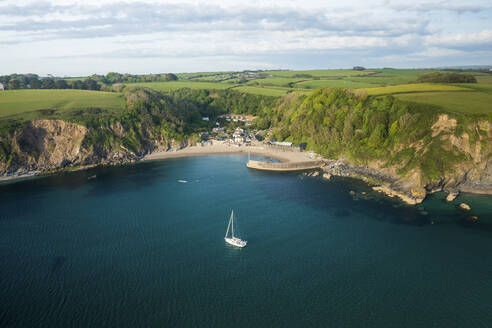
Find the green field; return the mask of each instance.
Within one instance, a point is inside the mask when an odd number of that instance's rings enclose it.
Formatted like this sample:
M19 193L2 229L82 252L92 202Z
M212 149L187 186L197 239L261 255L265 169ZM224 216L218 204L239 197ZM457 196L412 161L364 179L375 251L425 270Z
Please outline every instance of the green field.
M293 84L297 82L307 80L304 78L295 78L275 77L268 77L266 78L258 79L254 79L247 82L248 85L252 85L256 84L263 85L270 85L283 86L288 84L289 83L293 83Z
M382 95L393 94L410 93L425 92L448 91L465 91L470 90L463 87L451 85L438 84L422 83L416 84L405 84L394 86L381 87L373 88L368 88L362 89L369 95Z
M238 87L233 87L235 88L231 89L239 92L253 94L267 96L273 96L278 97L282 96L290 90L286 88L273 88L248 86L240 86Z
M447 111L455 112L481 114L492 114L492 95L487 93L467 91L461 91L457 92L426 92L422 93L400 94L396 95L397 98L408 101L418 103L436 105Z
M363 88L379 87L382 84L373 84L369 82L361 81L362 82L354 81L350 79L330 79L332 80L324 79L319 80L312 80L300 82L295 84L294 86L300 88L314 89L322 87L342 87L354 89Z
M218 90L229 89L243 93L279 97L291 92L309 94L314 90L321 87L342 87L359 90L373 96L380 96L392 94L403 100L436 105L451 111L468 111L478 113L490 112L492 101L492 75L486 72L470 71L477 79L477 84L431 84L414 83L419 76L434 71L421 69L397 69L385 68L360 71L348 69L291 71L263 71L254 73L242 72L205 72L176 74L183 80L164 82L149 82L125 83L125 85L146 87L162 92L167 92L185 88L200 90ZM98 107L106 111L121 110L125 106L122 94L81 90L14 90L12 91L0 91L0 117L44 109L56 109L58 114L71 110ZM72 80L85 78L75 76Z
M321 78L326 77L339 77L360 76L370 74L373 72L371 71L358 71L350 69L333 69L329 70L313 70L293 71L287 70L289 71L271 71L265 72L271 75L278 77L292 77L299 74L307 74L312 76Z
M157 91L164 92L176 90L185 88L196 89L206 89L210 90L225 89L229 88L234 85L224 83L214 82L205 82L183 81L172 81L168 82L147 82L129 83L125 83L125 85L130 86L140 86L149 88Z
M125 108L125 103L121 94L115 93L97 91L79 90L70 90L72 89L60 90L53 89L47 90L38 89L34 90L22 90L0 91L0 117L8 116L43 109L54 109L64 111L94 107L112 111L120 110Z

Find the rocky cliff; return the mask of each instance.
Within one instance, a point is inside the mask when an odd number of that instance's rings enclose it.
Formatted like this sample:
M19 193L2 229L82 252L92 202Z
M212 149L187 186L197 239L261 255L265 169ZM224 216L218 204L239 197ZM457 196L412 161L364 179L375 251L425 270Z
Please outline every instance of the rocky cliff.
M10 147L7 161L0 161L0 175L5 176L31 174L37 172L47 172L70 167L81 167L100 164L117 164L135 161L156 149L165 150L173 148L180 148L186 146L188 139L180 142L173 139L169 140L153 135L152 132L143 130L141 134L147 137L143 142L143 147L136 152L125 147L121 141L128 132L119 122L104 129L106 133L110 134L114 141L109 144L101 144L89 142L88 138L95 130L82 125L56 120L37 120L25 122L21 128L15 129L12 133L0 140L0 144Z
M61 119L44 119L19 122L18 118L1 121L0 140L0 176L13 176L54 171L66 168L82 167L103 164L112 164L132 162L155 150L167 150L173 148L182 148L195 138L193 134L185 131L185 123L178 115L187 115L195 109L185 104L177 104L160 94L148 89L139 88L125 93L127 110L116 115L102 118L99 112L80 122L71 122Z
M392 97L370 97L355 94L343 89L319 90L308 97L291 97L282 102L272 120L274 135L277 139L291 141L295 143L306 143L308 148L324 156L328 164L323 170L328 174L360 178L374 185L376 189L393 196L398 196L411 205L421 203L428 193L444 190L453 193L461 191L492 194L492 118L488 115L476 115L465 113L451 113L439 108L420 106L399 101Z

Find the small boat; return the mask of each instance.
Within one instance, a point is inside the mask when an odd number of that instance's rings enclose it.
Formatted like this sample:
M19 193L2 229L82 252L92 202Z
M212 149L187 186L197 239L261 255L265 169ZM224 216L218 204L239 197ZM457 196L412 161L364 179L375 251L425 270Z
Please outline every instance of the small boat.
M177 180L178 182L182 183L186 183L189 181L183 180Z
M238 247L242 248L246 246L247 245L247 241L241 239L234 236L234 214L232 209L231 215L227 229L224 240L229 244ZM230 239L228 236L230 227L231 229L231 235Z

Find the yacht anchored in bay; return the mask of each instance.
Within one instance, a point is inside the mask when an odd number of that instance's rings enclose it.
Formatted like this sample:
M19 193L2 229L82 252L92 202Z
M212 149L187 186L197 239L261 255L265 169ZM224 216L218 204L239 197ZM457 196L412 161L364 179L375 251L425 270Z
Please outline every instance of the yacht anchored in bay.
M229 222L225 236L225 241L229 244L234 246L243 248L247 245L247 241L241 239L234 236L234 213L232 209ZM229 239L228 235L231 227L231 236Z

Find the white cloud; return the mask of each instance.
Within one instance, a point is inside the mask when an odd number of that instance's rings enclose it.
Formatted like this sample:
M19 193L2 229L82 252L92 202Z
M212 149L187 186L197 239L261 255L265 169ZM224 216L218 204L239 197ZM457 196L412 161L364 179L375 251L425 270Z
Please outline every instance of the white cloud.
M250 68L254 65L264 67L278 67L278 62L295 69L302 62L311 64L312 68L329 67L331 62L348 68L362 61L369 67L381 63L382 58L392 62L382 66L404 66L407 61L418 62L422 66L429 66L440 58L457 60L456 64L473 64L467 60L486 60L488 52L492 47L492 30L489 20L482 19L492 10L489 2L472 0L464 4L456 0L442 1L370 1L362 3L358 1L322 1L318 0L292 1L224 1L214 0L205 2L192 0L168 1L145 0L131 1L94 0L75 1L55 0L42 2L33 0L21 1L0 1L0 61L0 74L30 71L43 74L54 72L73 74L103 73L120 69L124 71L189 71L191 66L203 70Z

